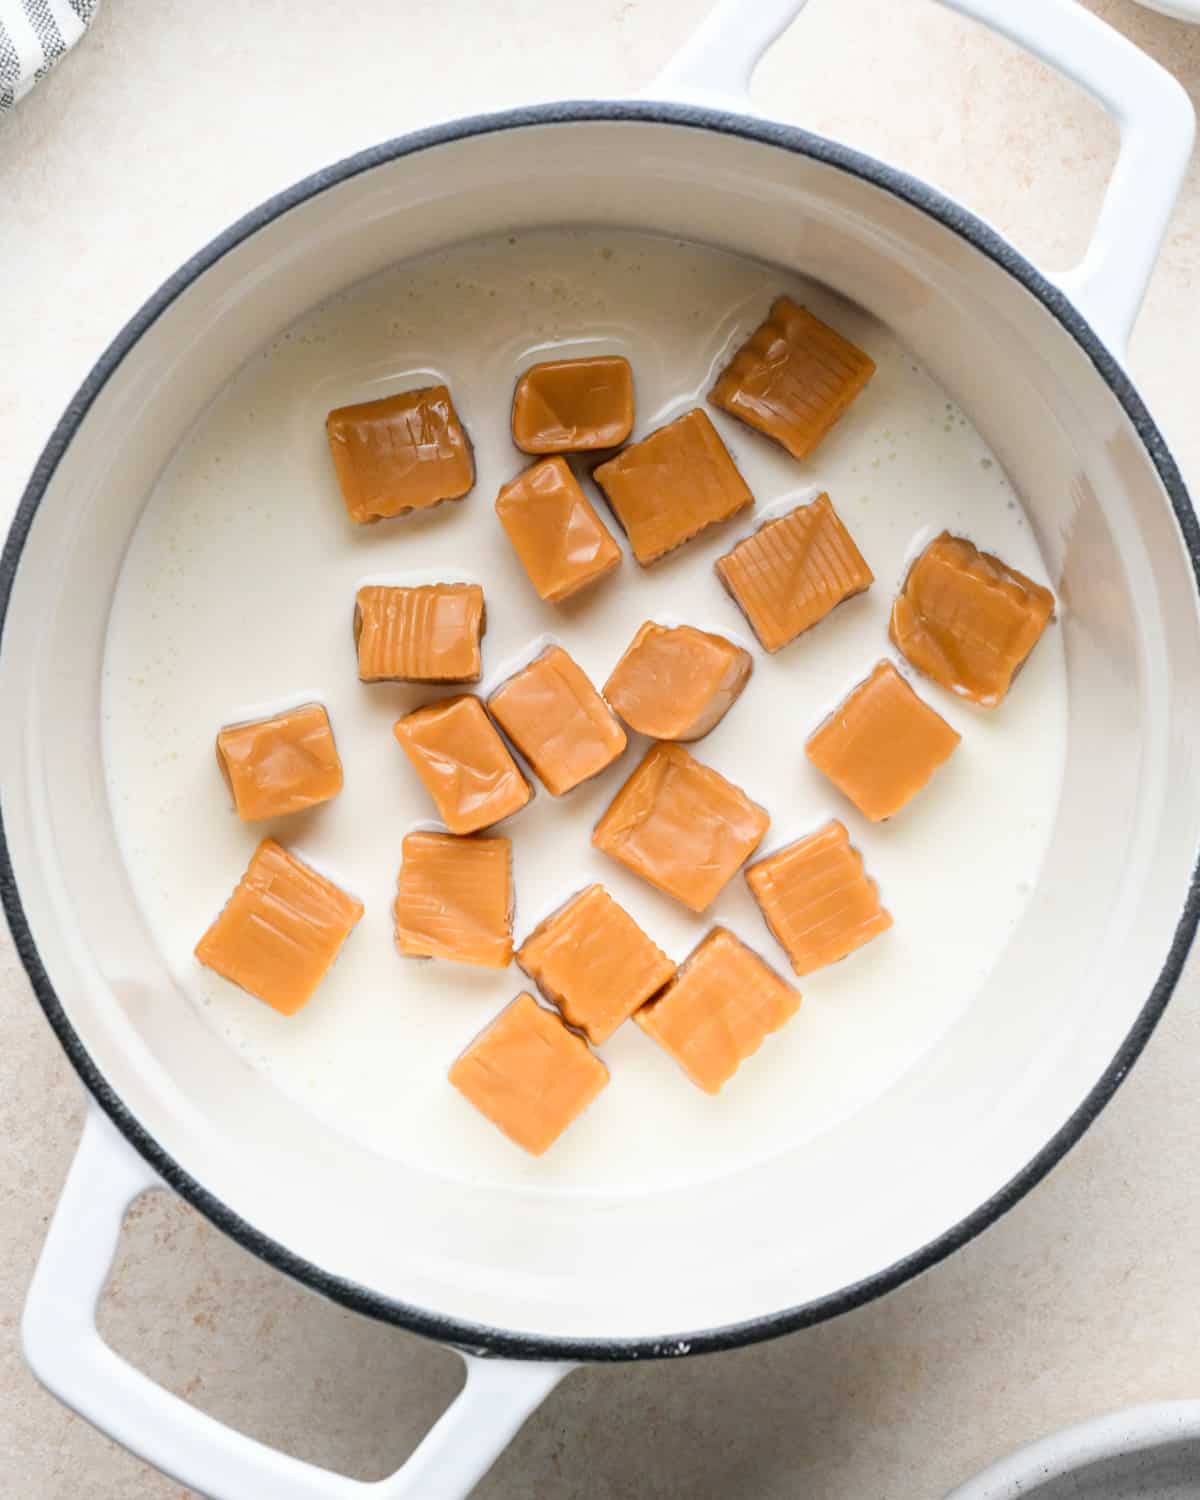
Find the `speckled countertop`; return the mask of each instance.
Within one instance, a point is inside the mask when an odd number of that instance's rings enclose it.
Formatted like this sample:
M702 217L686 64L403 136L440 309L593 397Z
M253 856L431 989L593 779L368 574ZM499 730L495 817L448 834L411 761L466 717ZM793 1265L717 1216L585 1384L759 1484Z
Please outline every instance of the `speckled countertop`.
M675 1365L577 1371L532 1420L477 1492L485 1498L675 1496L768 1500L930 1500L1014 1444L1112 1406L1200 1393L1200 1197L1190 1185L1200 1124L1200 973L1194 963L1147 1052L1112 1106L1051 1177L992 1230L929 1275L853 1315L760 1348ZM572 18L553 0L355 0L256 0L107 0L89 37L0 129L0 523L5 523L53 421L111 334L182 258L262 197L330 160L431 119L550 96L620 93L642 87L705 12L705 0L600 0ZM763 64L754 90L762 110L850 141L930 178L985 214L1044 265L1066 265L1084 245L1114 152L1114 129L1082 96L1003 42L920 0L813 0L808 13ZM173 1390L285 1450L365 1479L399 1463L456 1389L460 1368L452 1355L323 1304L252 1260L177 1201L158 1193L133 1209L101 1318L115 1347ZM82 1091L37 1009L6 932L0 931L0 1493L38 1500L165 1500L190 1493L142 1466L42 1393L22 1365L17 1334L22 1297L81 1125ZM1194 165L1132 345L1131 368L1196 491L1200 486L1200 167ZM1088 2L1176 73L1200 102L1200 33L1120 0Z

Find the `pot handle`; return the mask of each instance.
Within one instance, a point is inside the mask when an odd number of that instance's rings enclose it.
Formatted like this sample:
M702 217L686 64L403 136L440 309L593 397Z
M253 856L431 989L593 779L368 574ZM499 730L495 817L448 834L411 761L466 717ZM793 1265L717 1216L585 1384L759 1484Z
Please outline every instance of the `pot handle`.
M22 1328L25 1357L36 1376L52 1393L109 1436L182 1483L215 1500L463 1500L526 1419L572 1367L563 1363L510 1361L462 1354L467 1370L464 1389L399 1471L378 1483L356 1481L287 1456L233 1430L166 1391L115 1354L101 1339L95 1323L95 1307L108 1275L127 1207L141 1192L165 1185L94 1104L90 1104L83 1135L61 1196L26 1300Z
M1188 164L1196 123L1189 95L1169 72L1074 0L940 0L944 4L992 28L1048 63L1081 87L1114 117L1120 132L1120 149L1089 246L1079 265L1052 276L1117 356L1122 358ZM807 0L720 0L706 20L646 92L649 96L753 113L748 94L752 74L767 49L804 8Z

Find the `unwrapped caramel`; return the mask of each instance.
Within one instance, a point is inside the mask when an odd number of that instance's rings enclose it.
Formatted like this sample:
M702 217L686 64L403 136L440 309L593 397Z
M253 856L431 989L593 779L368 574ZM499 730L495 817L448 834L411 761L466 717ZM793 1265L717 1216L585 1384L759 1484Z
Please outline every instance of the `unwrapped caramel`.
M438 958L500 970L511 962L513 897L511 867L511 841L503 837L463 837L420 830L406 835L402 843L402 862L395 905L395 940L399 951L406 956Z
M620 548L583 492L567 463L561 458L549 458L530 467L501 489L494 507L510 541L540 598L558 604L618 567L621 556Z
M359 524L397 516L465 496L474 484L474 465L470 443L456 412L447 386L438 385L332 410L326 420L327 437L349 518Z
M517 951L517 962L574 1027L583 1031L593 1044L603 1044L617 1028L673 976L675 965L601 886L596 883L584 889L534 929Z
M452 1065L448 1078L464 1097L511 1140L535 1156L541 1156L609 1082L608 1070L582 1039L569 1030L555 1014L540 1006L529 992L522 992L471 1044Z
M711 1094L717 1094L743 1061L756 1051L768 1034L779 1029L799 1009L800 994L730 931L716 926L692 952L659 997L640 1009L634 1017L639 1026L671 1055L695 1085Z
M724 370L708 396L711 402L779 443L798 460L806 457L839 419L875 372L875 361L840 334L785 296L774 302L768 320L759 327Z
M451 834L469 834L487 827L523 807L532 797L532 788L521 773L479 699L468 694L433 702L402 717L394 724L394 734L435 803L442 819Z
M654 744L595 826L592 844L695 912L704 911L759 844L769 824L768 814L741 790L675 743Z
M749 678L753 663L750 654L724 637L686 625L668 627L649 620L642 625L604 685L604 695L623 720L635 731L660 740L693 741L709 733L738 699Z
M343 774L327 711L322 704L311 703L259 720L227 726L218 733L216 744L217 762L231 791L238 816L246 822L287 815L310 808L335 796L343 787Z
M747 619L763 647L772 654L820 621L842 602L868 589L875 578L825 493L812 501L766 523L714 562L718 577Z
M880 904L877 884L866 875L861 854L851 845L844 825L836 819L815 833L794 842L749 866L744 875L770 930L787 953L797 975L803 976L840 960L893 926L891 916Z
M647 566L696 535L708 525L723 521L753 503L753 497L707 414L698 407L626 448L595 470L593 475L627 535L637 563Z
M607 767L624 751L627 741L624 730L585 674L561 647L552 646L506 681L488 701L487 708L553 796L560 796Z
M556 360L535 364L520 377L515 388L511 420L513 440L517 447L530 454L547 454L604 449L625 442L635 421L632 373L628 360L617 355Z
M440 583L432 585L408 587L373 585L361 587L356 594L354 625L359 680L365 683L388 682L465 683L478 681L481 674L480 640L487 627L483 589L476 584Z
M912 665L945 687L983 706L994 707L1004 700L1014 678L1033 649L1054 612L1054 595L991 554L979 551L971 542L944 532L929 545L912 566L892 609L890 638Z
M890 818L921 790L960 742L961 736L919 697L890 662L881 661L866 680L858 685L807 741L807 756L872 822Z
M271 839L261 842L230 899L194 950L199 962L283 1014L293 1015L309 1000L364 911L363 905Z

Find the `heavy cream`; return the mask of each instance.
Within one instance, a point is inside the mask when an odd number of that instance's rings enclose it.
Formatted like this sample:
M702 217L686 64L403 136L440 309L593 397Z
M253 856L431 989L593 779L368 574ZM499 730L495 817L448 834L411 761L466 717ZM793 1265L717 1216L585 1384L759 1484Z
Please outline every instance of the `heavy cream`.
M1003 950L1036 880L1058 800L1065 745L1065 680L1060 631L1050 627L999 710L980 710L922 677L914 685L964 738L932 783L889 823L870 825L804 757L805 738L890 649L888 611L914 554L932 534L950 529L1051 587L1017 495L971 425L903 347L858 308L779 270L702 247L611 231L558 231L479 242L389 271L305 316L251 362L206 411L155 489L130 548L112 614L105 664L104 757L119 838L143 909L177 985L159 1004L193 1007L274 1086L371 1148L456 1178L525 1184L530 1191L653 1190L658 1183L706 1179L820 1134L888 1089L964 1010ZM557 641L601 685L644 620L667 617L741 640L747 632L712 563L761 522L827 490L877 581L772 657L754 647L754 670L738 702L691 751L771 813L758 858L838 817L865 859L895 926L845 961L796 981L804 1004L714 1099L693 1086L639 1028L627 1023L599 1048L612 1082L542 1160L532 1161L493 1130L446 1081L449 1064L526 984L521 973L400 957L393 942L393 908L403 835L435 814L390 730L399 716L455 689L358 681L352 622L355 593L365 578L478 580L486 591L483 684L540 638ZM780 292L807 306L872 356L879 369L842 419L803 463L717 409L706 408L757 502L646 569L635 565L624 538L617 571L563 606L540 600L492 509L498 489L529 464L510 439L510 403L517 374L541 359L618 353L633 364L637 439L696 406ZM495 831L512 839L517 941L576 891L599 881L673 961L682 961L714 923L728 927L786 977L792 973L739 873L698 917L591 845L591 829L648 746L634 734L620 760L561 799L539 794ZM308 1006L284 1018L198 965L191 952L268 833L364 902L367 912ZM463 501L365 527L348 521L323 428L329 409L445 382L473 444L477 485ZM217 729L262 713L264 704L318 700L328 707L345 773L344 791L320 808L269 824L242 825L212 756ZM612 518L581 464L584 489L607 525Z

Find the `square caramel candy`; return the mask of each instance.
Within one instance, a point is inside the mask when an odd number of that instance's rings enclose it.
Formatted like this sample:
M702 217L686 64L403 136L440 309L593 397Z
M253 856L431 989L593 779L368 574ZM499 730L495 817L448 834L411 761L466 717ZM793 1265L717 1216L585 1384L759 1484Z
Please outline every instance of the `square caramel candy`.
M774 653L819 622L842 602L868 589L875 578L826 494L822 493L813 501L766 523L714 562L719 579L747 619L765 650Z
M710 419L702 409L696 408L626 448L596 469L593 476L628 536L636 561L645 567L689 540L710 524L722 522L753 503L753 497Z
M572 1026L584 1032L592 1044L603 1044L627 1018L662 988L675 972L676 965L657 947L632 918L599 884L593 884L580 892L544 921L526 938L517 953L517 962Z
M398 516L465 496L474 484L474 465L470 442L456 412L447 386L438 385L336 409L327 414L326 432L339 484L351 521L361 524Z
M836 819L823 828L748 866L744 876L771 932L787 953L796 975L803 976L842 959L892 926L892 916L881 906L876 883L866 875L861 854L850 844L847 829Z
M531 466L502 488L495 503L496 512L521 563L541 599L559 604L616 568L621 560L620 548L585 495L566 461L560 458L550 458Z
M613 714L585 674L562 647L552 646L506 681L488 701L487 708L553 796L558 797L608 767L624 751L628 738Z
M866 680L860 683L809 738L806 748L807 757L873 822L891 817L921 790L960 742L961 736L919 697L890 662L881 661Z
M395 736L433 800L446 827L453 834L469 834L489 826L523 807L532 797L532 789L520 771L479 699L468 694L430 703L400 718L393 727Z
M969 541L943 532L924 551L911 568L893 607L890 625L891 640L914 667L943 686L985 707L1000 704L1054 613L1054 594L990 554L981 552Z
M709 401L780 444L795 458L806 458L868 383L876 368L874 360L832 328L785 296L774 302L768 320L759 327L723 371L709 394Z
M342 790L343 774L327 711L322 704L310 703L263 719L226 726L217 734L216 749L218 764L233 797L238 817L247 822L291 814L325 802Z
M194 950L199 962L283 1014L293 1015L309 1000L362 915L364 905L269 838L258 847L232 896Z
M603 691L610 704L634 731L659 740L693 741L709 733L731 708L744 689L753 667L750 654L724 637L686 625L668 627L649 620L643 624L610 675Z
M614 447L626 441L632 429L634 418L633 372L627 359L616 355L555 360L535 364L520 377L515 388L511 419L513 442L524 452L537 455L589 451Z
M483 589L475 584L440 583L413 587L370 585L357 590L354 618L359 680L365 683L390 682L466 683L479 681L481 673L481 638L487 629Z
M504 837L462 837L421 830L405 836L402 845L402 862L394 911L396 948L406 956L439 958L496 969L506 968L512 957L512 908L511 841Z
M542 1155L609 1082L609 1071L581 1037L570 1031L556 1015L539 1005L532 995L523 991L471 1044L450 1067L449 1080L465 1098L511 1140L535 1156Z
M781 1028L797 1011L802 1000L798 992L730 931L716 926L681 964L676 975L659 996L635 1014L637 1024L671 1055L695 1085L711 1094L717 1094L744 1060L756 1052L767 1035Z
M595 826L592 844L695 912L704 911L759 844L769 824L768 814L732 783L673 742L653 745Z

